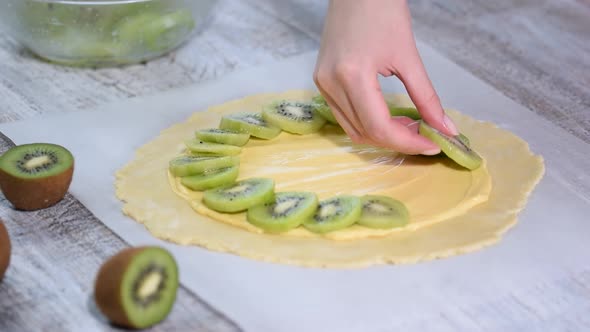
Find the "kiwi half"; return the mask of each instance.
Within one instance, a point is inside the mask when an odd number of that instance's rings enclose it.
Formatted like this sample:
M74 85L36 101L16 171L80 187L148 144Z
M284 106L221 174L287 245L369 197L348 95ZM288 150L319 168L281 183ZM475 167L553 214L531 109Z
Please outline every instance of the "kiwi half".
M175 260L171 254L163 248L155 247L137 247L123 250L105 262L100 269L96 278L94 295L96 304L103 314L113 323L122 327L133 328L147 328L162 321L170 312L176 299L177 290L179 285L178 268Z
M71 153L65 148L59 145L44 143L35 143L17 146L10 149L0 157L0 187L6 198L19 210L35 210L49 207L62 200L68 190L72 179L74 167L74 159Z
M409 212L403 203L388 196L372 195L368 195L361 197L362 212L358 222L360 225L371 228L386 229L405 226L409 221Z
M262 114L263 118L268 122L280 128L285 131L296 134L308 134L316 132L325 124L326 119L316 113L311 103L296 101L283 101L274 102L264 107Z
M244 211L253 206L274 201L275 197L274 192L274 180L263 178L252 178L237 182L231 185L223 186L205 191L203 197L203 203L208 207L216 211L232 213Z
M236 131L215 128L205 129L195 131L195 136L202 141L216 143L232 145L237 146L243 146L249 141L250 135L247 133L241 133Z
M447 136L436 129L430 126L423 121L420 121L419 132L421 135L429 139L439 146L442 151L450 158L458 164L468 169L473 170L477 169L482 164L482 159L470 146L465 144L462 140L456 137Z
M348 195L341 195L320 202L318 208L314 214L303 223L303 226L309 230L316 233L325 233L349 227L358 221L361 215L362 209L361 201L359 197Z
M277 193L274 202L257 205L250 208L247 213L247 220L252 224L270 233L279 233L287 231L300 226L303 222L314 214L318 206L318 200L316 194L309 192L284 192Z
M3 222L0 219L0 280L2 280L9 265L11 256L11 244L8 232Z
M270 124L262 117L261 113L239 112L241 113L236 113L222 117L219 127L221 129L231 130L244 133L248 133L252 136L263 139L271 139L279 135L281 131L280 128Z
M208 170L235 166L239 164L239 156L196 156L186 155L184 156L180 156L173 159L169 162L169 168L172 174L181 177L200 174Z
M235 166L217 169L207 170L201 174L194 175L181 178L181 184L192 190L199 191L213 188L234 183L239 174L239 167Z
M237 155L241 152L241 148L237 146L216 143L206 142L200 140L194 139L190 139L185 142L188 149L193 153L199 154L218 155L224 155L228 156Z

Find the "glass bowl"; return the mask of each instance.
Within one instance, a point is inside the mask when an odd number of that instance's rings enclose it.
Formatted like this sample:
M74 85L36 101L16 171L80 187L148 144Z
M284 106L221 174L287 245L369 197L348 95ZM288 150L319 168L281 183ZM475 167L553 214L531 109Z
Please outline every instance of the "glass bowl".
M211 10L216 0L1 0L0 9L0 22L13 37L37 55L50 61L70 65L96 67L122 65L142 62L162 55L177 47L189 38L196 27L204 20Z

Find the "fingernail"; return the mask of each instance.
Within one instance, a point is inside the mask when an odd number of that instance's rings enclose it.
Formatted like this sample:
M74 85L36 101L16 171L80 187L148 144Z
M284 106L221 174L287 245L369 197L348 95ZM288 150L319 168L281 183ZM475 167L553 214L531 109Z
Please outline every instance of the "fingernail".
M443 120L446 127L450 132L453 136L459 135L459 133L455 125L451 119L445 114Z
M422 152L423 155L435 155L440 153L441 152L440 148L436 149L432 149L428 150Z

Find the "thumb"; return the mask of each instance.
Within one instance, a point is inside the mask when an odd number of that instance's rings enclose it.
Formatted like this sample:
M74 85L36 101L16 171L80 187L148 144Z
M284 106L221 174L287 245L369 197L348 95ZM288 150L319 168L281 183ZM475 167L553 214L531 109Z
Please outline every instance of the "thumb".
M430 80L417 50L416 50L412 58L407 65L403 66L403 70L399 74L401 80L406 88L410 97L425 121L431 126L448 135L455 136L459 134L458 130L453 122L445 113L443 109L439 98Z

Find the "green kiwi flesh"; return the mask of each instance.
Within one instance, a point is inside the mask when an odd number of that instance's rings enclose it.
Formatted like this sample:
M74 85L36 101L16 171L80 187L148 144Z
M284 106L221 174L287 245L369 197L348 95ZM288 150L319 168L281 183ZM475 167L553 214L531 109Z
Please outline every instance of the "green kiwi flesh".
M274 201L275 197L274 190L274 180L263 178L251 178L243 180L227 186L223 186L205 191L203 195L203 203L208 207L213 210L220 212L234 213L244 211L253 206Z
M71 183L74 166L74 159L70 151L61 146L47 143L35 143L17 146L10 149L0 157L0 187L7 199L19 210L36 210L51 206L63 199Z
M173 175L181 177L200 174L207 170L223 168L239 165L239 156L198 156L184 155L172 159L169 163L169 170Z
M359 197L348 195L340 195L320 202L318 207L315 213L302 224L307 229L312 232L321 234L346 228L357 222L361 215L362 209L361 201Z
M322 95L318 95L312 98L312 104L316 112L321 116L326 119L329 123L333 124L338 125L338 123L331 110L325 99Z
M199 139L206 142L217 143L238 146L243 146L249 141L250 135L247 133L241 133L236 131L214 128L206 129L199 130L195 132L195 136Z
M247 221L269 233L280 233L288 231L299 226L314 214L318 206L318 200L316 194L309 192L283 192L275 194L275 201L257 205L248 209L247 216Z
M0 219L0 281L2 280L8 267L10 263L11 253L11 244L9 234L3 222Z
M207 170L201 174L183 177L181 179L181 184L192 190L201 191L234 183L238 176L239 172L239 166L233 166L231 167L217 169Z
M403 203L390 197L377 195L367 195L362 197L361 196L362 212L357 224L371 228L386 229L402 227L408 224L409 220L409 212Z
M119 326L130 328L141 329L155 325L165 319L170 312L176 299L177 291L179 284L178 268L175 259L167 250L157 247L138 247L125 249L109 259L102 265L97 275L94 294L97 306L104 315L113 323Z
M227 156L232 156L240 154L241 150L241 147L236 146L217 143L206 142L196 139L190 139L185 142L188 149L191 153L212 155Z
M447 156L458 164L470 170L474 170L481 166L482 159L469 145L464 144L462 140L455 137L448 136L444 134L420 120L419 132L421 135L429 139L439 146L442 152L444 152Z
M236 113L222 117L219 127L221 129L231 130L244 133L248 133L252 136L263 139L271 139L279 135L281 131L280 128L270 124L262 117L261 113L241 112L240 113Z
M303 135L313 133L318 131L323 127L327 120L315 112L312 103L308 103L299 101L284 101L277 101L265 106L262 112L262 116L267 122L276 126L290 133Z
M388 104L389 111L391 116L402 116L410 118L414 120L418 120L422 119L421 115L420 114L416 108L408 107L398 107L391 105L393 104Z

